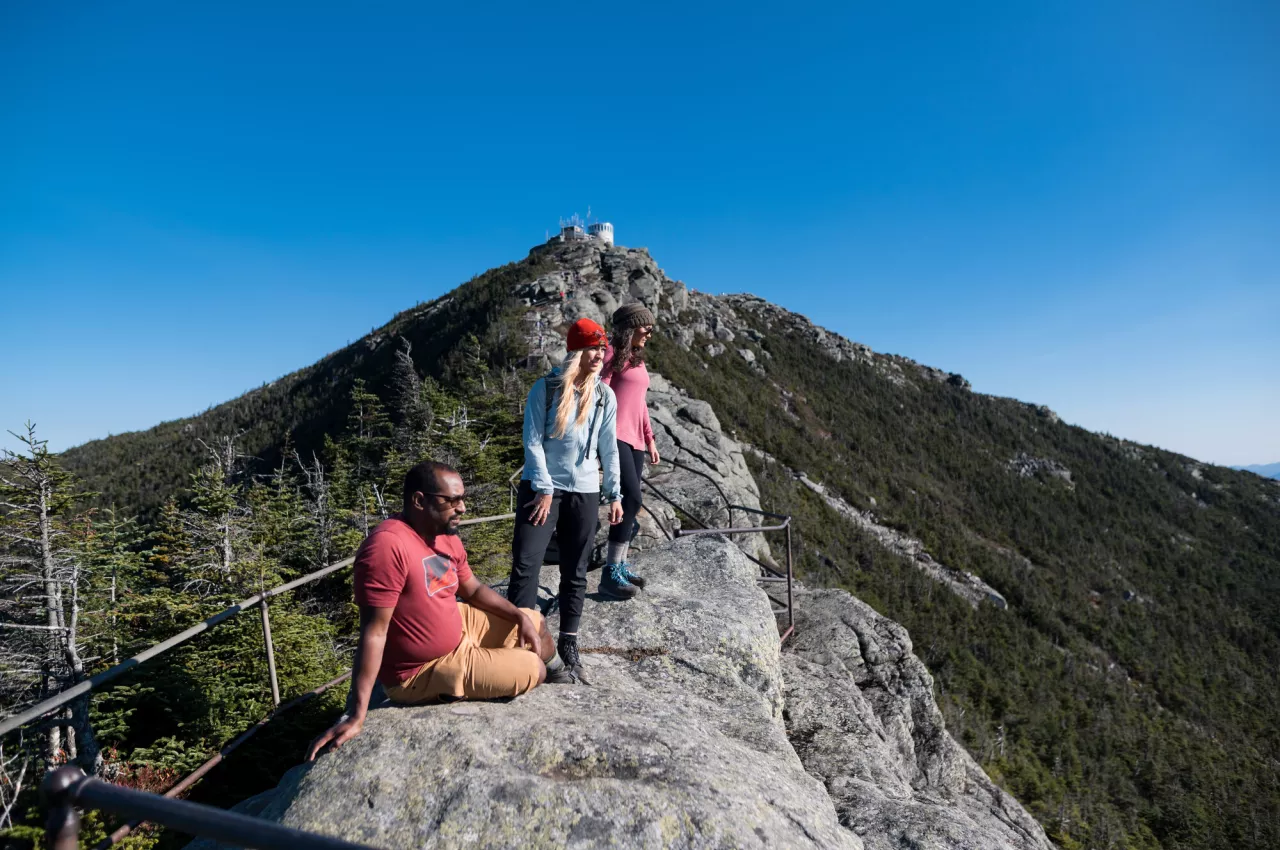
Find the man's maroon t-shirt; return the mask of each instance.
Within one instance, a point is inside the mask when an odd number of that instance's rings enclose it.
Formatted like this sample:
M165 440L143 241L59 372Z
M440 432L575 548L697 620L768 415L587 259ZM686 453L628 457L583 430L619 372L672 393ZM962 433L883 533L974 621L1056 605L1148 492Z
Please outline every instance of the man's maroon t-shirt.
M363 543L355 557L354 584L355 599L358 605L394 609L387 635L378 679L385 686L395 686L408 678L426 662L453 652L461 641L462 625L456 601L458 583L472 577L463 546L457 535L440 535L427 542L397 515L380 523Z

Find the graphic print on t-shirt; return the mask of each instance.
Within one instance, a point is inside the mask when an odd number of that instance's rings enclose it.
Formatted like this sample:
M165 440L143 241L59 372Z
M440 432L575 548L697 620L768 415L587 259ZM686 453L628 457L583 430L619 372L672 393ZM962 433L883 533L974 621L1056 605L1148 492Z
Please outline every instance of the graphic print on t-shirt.
M422 559L428 596L433 597L439 592L457 586L457 574L450 557L443 554L436 554Z

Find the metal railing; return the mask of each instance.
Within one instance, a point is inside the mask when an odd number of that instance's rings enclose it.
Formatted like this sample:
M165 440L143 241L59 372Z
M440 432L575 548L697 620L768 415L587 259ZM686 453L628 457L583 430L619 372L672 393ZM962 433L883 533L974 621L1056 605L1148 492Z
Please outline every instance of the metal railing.
M688 529L675 529L675 537L706 535L735 535L739 534L784 531L786 541L785 574L744 552L748 558L756 563L764 572L757 580L765 584L786 582L786 603L776 599L765 590L765 594L776 608L771 607L775 615L787 613L787 627L780 633L780 642L784 643L795 631L794 612L791 516L773 513L735 504L732 508L748 513L781 520L780 524L764 526Z
M699 529L676 529L672 532L667 531L652 511L647 511L662 531L670 537L716 534L731 535L785 531L786 539L785 573L738 547L743 554L763 571L758 581L766 585L786 582L786 601L778 600L766 590L774 615L787 613L787 627L780 633L780 642L784 643L794 632L793 558L792 553L791 516L733 504L719 483L709 474L675 460L663 458L662 462L704 478L711 483L724 503L729 527L717 527L702 519L664 493L650 481L642 479L642 485L659 498L700 525ZM770 526L733 527L734 509L750 514L781 520L781 524Z
M88 777L78 767L64 766L46 775L41 787L41 793L49 813L46 825L46 837L50 850L78 850L80 818L77 808L103 810L127 817L156 822L181 832L258 850L374 850L367 846L286 827L276 823L209 806L138 791Z

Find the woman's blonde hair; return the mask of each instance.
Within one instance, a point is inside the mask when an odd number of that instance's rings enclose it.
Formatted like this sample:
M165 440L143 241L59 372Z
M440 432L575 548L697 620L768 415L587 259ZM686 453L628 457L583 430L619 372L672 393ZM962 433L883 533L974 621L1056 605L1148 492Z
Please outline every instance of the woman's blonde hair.
M569 353L566 357L559 377L560 381L561 393L556 406L555 422L550 434L553 439L560 439L565 435L574 403L573 392L577 379L584 372L583 359L589 348ZM588 381L578 396L576 417L574 427L579 428L585 423L594 401L597 381Z

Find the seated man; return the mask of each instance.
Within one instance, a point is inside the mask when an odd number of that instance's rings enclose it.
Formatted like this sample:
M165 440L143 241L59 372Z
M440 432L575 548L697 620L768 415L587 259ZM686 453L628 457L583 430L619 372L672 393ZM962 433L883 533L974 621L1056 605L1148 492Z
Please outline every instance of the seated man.
M456 471L442 463L424 462L412 468L405 477L402 513L380 523L363 542L355 558L354 593L360 612L360 633L351 679L354 698L348 702L349 712L310 744L307 761L327 746L338 747L361 733L375 679L383 684L392 702L411 704L451 699L512 697L527 692L544 681L573 682L538 611L517 608L473 576L457 533L461 516L465 513L464 484Z

